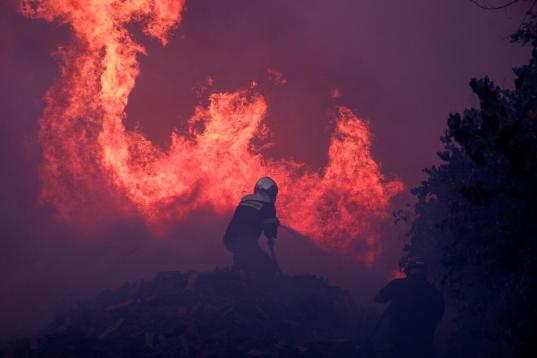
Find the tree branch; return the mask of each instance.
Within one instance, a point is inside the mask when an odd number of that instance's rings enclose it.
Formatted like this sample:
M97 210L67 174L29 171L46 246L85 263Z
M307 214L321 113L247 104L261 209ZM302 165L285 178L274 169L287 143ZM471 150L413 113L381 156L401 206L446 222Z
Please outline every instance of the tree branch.
M533 10L533 9L537 3L537 0L534 0L532 4L528 10L527 13L530 14Z
M503 5L498 6L494 7L490 7L482 5L476 0L469 0L473 3L480 8L486 10L497 10L505 8L510 6L520 1L521 0L513 0Z

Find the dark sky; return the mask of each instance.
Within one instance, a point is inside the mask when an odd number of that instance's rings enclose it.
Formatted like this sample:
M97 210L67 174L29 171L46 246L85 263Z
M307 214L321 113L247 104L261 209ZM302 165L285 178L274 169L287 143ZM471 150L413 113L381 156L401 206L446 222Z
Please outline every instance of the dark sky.
M421 169L437 162L435 152L440 149L439 139L449 113L477 104L468 87L470 78L488 75L501 85L512 86L511 68L528 60L528 50L509 43L508 37L523 17L525 1L519 6L497 12L480 10L466 0L423 0L401 1L379 0L264 0L188 0L183 22L166 48L144 37L133 24L134 36L147 47L148 56L141 59L142 73L129 101L127 126L137 126L158 145L167 146L172 129L190 116L198 100L191 89L211 76L215 81L214 90L237 90L255 80L268 101L269 111L267 119L274 145L267 154L276 158L294 158L316 167L323 167L331 128L330 115L336 105L345 105L370 122L374 139L373 154L388 178L399 177L409 189L423 178ZM53 208L38 204L40 150L36 137L39 117L44 105L42 97L58 75L58 65L53 55L55 49L69 40L69 29L58 25L24 18L17 12L14 0L3 0L0 4L0 186L0 267L2 273L0 295L0 340L26 333L56 311L103 289L116 286L125 280L152 276L156 271L182 269L207 269L230 262L219 242L227 219L197 212L166 234L155 237L137 217L79 223L57 220ZM311 271L327 275L366 301L394 266L399 254L401 229L388 228L382 233L387 249L382 261L372 270L353 264L344 264L319 252L310 245L283 235L280 246L283 268L293 272ZM272 84L266 70L270 68L281 71L289 83L283 86ZM410 200L408 193L396 199L396 207ZM342 95L334 100L329 93L336 86Z

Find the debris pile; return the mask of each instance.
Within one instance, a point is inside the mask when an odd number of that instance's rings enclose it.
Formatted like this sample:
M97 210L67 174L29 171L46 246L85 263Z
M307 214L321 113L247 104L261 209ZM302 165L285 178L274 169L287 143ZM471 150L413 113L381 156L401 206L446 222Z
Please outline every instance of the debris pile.
M311 275L293 276L281 276L268 280L255 279L240 272L224 269L218 269L212 272L160 272L153 280L128 283L117 289L105 291L90 301L81 303L72 311L61 314L35 339L17 347L11 355L37 356L110 357L282 357L352 356L356 351L356 342L359 337L360 312L348 292L328 284L326 280Z

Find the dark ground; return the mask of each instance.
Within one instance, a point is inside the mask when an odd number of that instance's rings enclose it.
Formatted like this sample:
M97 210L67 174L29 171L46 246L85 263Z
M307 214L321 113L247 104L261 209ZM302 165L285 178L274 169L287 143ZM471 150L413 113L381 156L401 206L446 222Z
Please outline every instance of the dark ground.
M255 279L243 273L224 269L218 269L212 272L160 272L151 280L126 283L119 288L102 292L96 298L79 304L75 309L61 314L36 337L15 342L4 352L7 356L42 357L215 357L296 357L335 357L356 356L365 333L376 319L357 306L348 292L328 284L326 280L312 275L282 276L270 279Z

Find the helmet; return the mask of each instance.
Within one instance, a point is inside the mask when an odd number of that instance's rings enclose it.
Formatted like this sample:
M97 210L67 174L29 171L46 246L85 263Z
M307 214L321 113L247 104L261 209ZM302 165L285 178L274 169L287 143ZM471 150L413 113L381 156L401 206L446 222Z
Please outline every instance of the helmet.
M255 194L256 193L261 192L268 194L273 203L274 202L275 202L277 194L278 194L278 188L276 182L271 178L266 176L261 178L256 182L254 189Z

